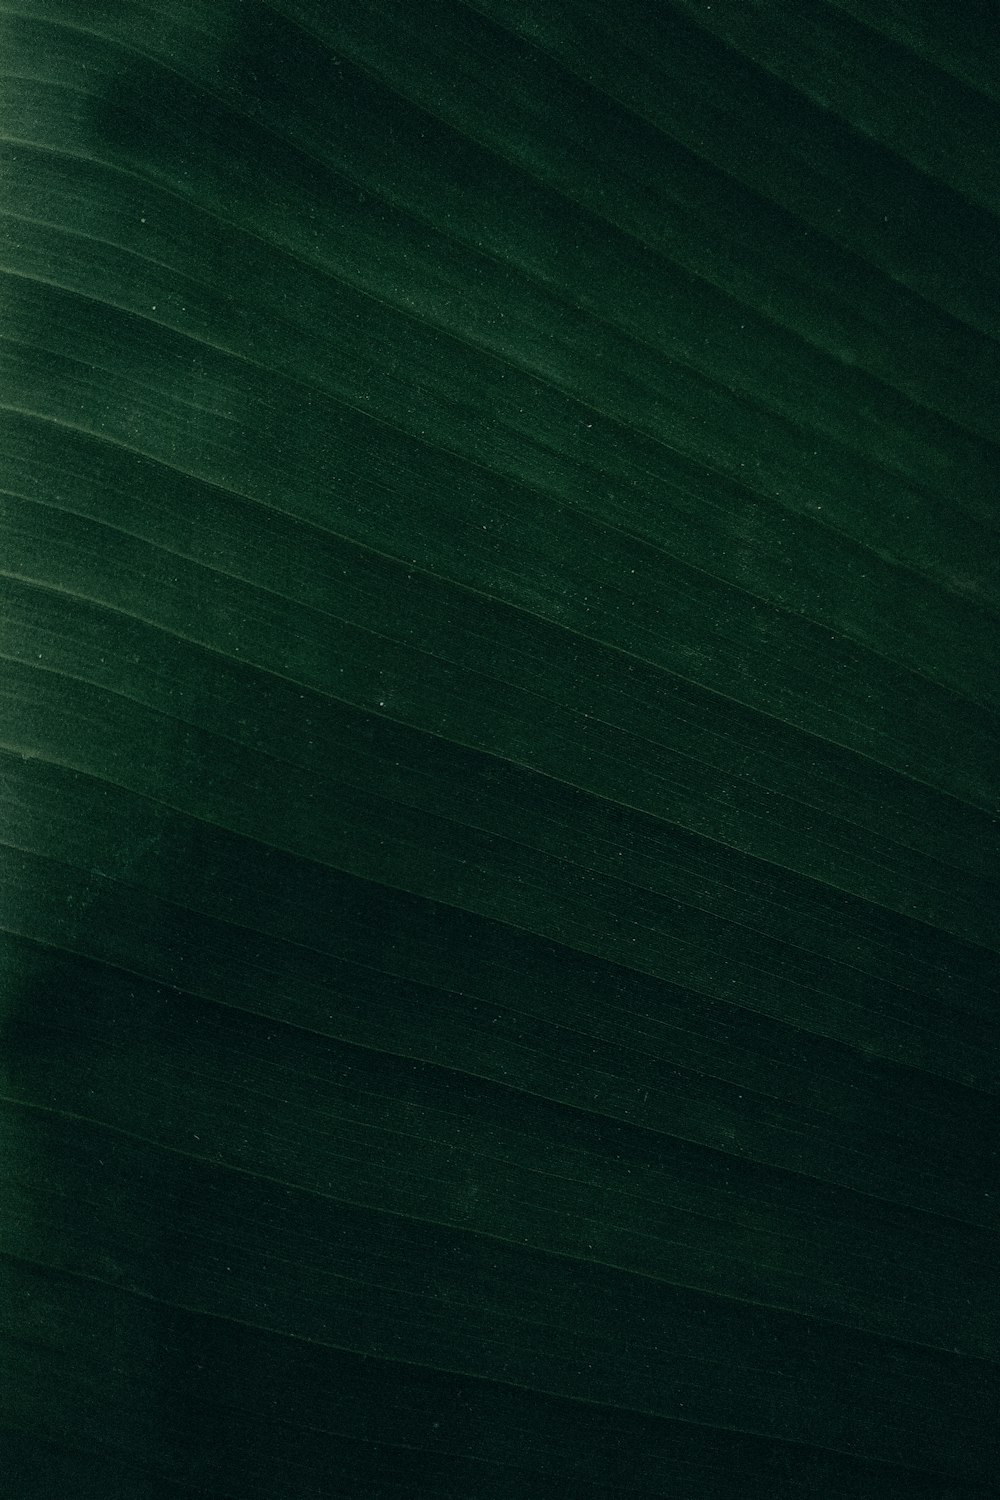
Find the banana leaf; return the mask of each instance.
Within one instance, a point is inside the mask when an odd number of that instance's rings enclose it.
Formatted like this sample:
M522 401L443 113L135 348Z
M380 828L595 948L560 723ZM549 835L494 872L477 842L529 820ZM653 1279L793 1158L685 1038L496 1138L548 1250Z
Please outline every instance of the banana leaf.
M1 1476L13 1500L318 1500L335 1497L984 1500L998 1488L998 910L1000 87L992 0L618 0L26 0L4 13L0 270L2 1241Z

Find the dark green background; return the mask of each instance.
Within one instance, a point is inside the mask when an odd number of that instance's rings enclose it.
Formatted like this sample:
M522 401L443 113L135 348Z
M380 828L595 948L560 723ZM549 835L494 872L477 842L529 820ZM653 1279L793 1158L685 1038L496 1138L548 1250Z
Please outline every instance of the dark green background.
M1000 27L994 4L905 0L474 0L30 0L3 14L0 443L3 1111L2 1494L18 1500L604 1497L968 1500L997 1493L998 1317L998 436Z

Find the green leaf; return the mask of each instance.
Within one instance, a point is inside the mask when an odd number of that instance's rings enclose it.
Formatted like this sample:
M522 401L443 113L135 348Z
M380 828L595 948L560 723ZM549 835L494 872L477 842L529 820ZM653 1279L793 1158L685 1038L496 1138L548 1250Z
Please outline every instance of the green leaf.
M585 1497L987 1497L997 1486L998 809L998 126L1000 96L985 4L950 13L924 0L654 1L356 0L30 0L2 17L2 658L3 1410L5 1494L64 1500Z

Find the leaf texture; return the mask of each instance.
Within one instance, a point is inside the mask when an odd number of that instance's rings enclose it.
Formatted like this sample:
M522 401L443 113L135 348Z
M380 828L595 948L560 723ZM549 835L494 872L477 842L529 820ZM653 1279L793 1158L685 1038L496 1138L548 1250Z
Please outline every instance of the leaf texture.
M924 0L619 0L353 0L28 0L3 12L0 383L3 1156L3 1460L9 1494L43 1500L319 1500L324 1497L799 1497L985 1500L998 1486L998 831L998 81L985 2L953 11Z

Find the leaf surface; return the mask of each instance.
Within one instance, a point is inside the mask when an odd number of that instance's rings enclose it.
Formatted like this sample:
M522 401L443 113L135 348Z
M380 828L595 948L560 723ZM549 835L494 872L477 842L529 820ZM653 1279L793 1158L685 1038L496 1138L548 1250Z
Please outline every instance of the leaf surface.
M786 5L494 0L28 3L3 13L1 728L5 1471L16 1495L284 1500L339 1496L987 1497L997 1485L998 700L996 76L968 22L916 0Z

